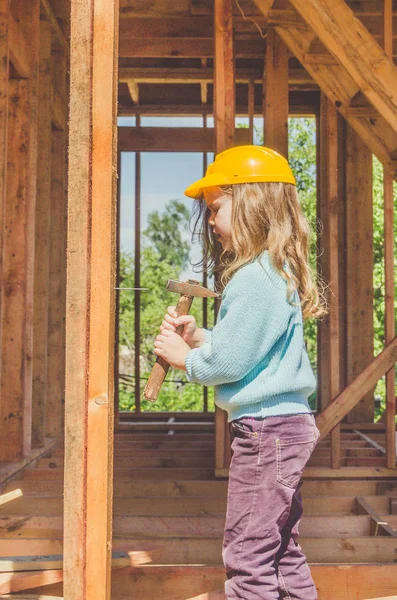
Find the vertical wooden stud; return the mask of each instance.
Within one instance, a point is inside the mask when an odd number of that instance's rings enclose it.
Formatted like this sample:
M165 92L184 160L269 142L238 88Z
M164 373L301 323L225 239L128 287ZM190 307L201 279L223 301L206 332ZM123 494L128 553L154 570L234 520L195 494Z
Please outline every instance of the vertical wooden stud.
M323 233L320 239L321 249L319 261L319 269L324 279L330 284L329 303L329 313L327 319L318 325L319 345L321 352L319 356L321 377L320 381L321 391L321 410L325 409L340 391L340 364L339 283L339 231L340 227L338 205L338 141L337 137L338 125L336 107L321 93L319 144L320 152L318 216L323 225ZM331 433L331 467L340 468L340 426L336 426Z
M347 303L346 324L347 346L346 350L347 384L351 383L373 360L373 339L374 335L373 316L373 221L372 198L372 153L353 129L347 124L346 131L346 240L347 278L346 283ZM374 398L372 389L347 416L347 422L372 422L374 415Z
M64 528L64 596L71 600L108 600L110 596L110 579L112 520L113 438L114 334L116 198L115 171L117 162L116 151L116 125L118 22L119 9L117 0L72 0L71 25L71 70L68 232L67 263L67 312L65 447Z
M21 0L14 0L14 14L29 47L28 63L29 67L29 79L11 79L9 85L7 146L7 187L3 210L3 224L4 228L2 266L3 284L2 288L1 335L0 344L2 348L0 370L1 387L0 422L0 461L14 461L29 453L31 447L32 393L33 292L35 215L37 148L37 96L39 49L39 0L33 0L27 4Z
M384 169L384 249L385 271L385 344L389 343L395 336L394 280L394 230L393 179L388 170ZM396 425L395 421L396 407L395 368L391 368L386 374L386 436L387 468L396 468ZM393 53L393 19L392 0L384 0L383 20L384 24L384 45L385 53L391 57Z
M233 47L232 0L215 0L214 9L214 58L214 113L215 135L215 155L233 146L234 142L235 122L235 81ZM215 465L216 471L227 468L230 461L230 441L226 413L216 406L215 415L216 449L216 456ZM219 292L219 271L215 278Z
M288 159L288 114L289 110L288 93L288 50L286 46L275 31L270 29L267 35L266 56L264 80L263 85L264 141L264 145L269 147L277 151Z
M10 0L0 0L0 277L3 285L3 258L2 254L3 250L3 231L6 190L7 154L8 120L9 82L9 46L8 23L10 12ZM0 291L0 320L2 312L2 298L3 294ZM2 351L0 343L0 365Z
M49 276L49 254L51 191L51 74L50 70L52 29L49 22L41 21L40 26L39 102L38 113L38 148L35 244L34 301L33 361L32 416L32 447L39 447L44 445L45 431L45 410L47 386L48 324Z
M232 0L215 0L214 7L214 67L215 71L214 82L214 103L215 147L215 153L217 154L228 148L233 146L234 142L235 122L235 82L233 48Z
M46 435L53 437L61 437L63 433L65 380L65 313L66 291L66 235L67 221L66 216L67 194L67 130L58 130L53 127L51 143L51 225L49 239L50 252L49 265L50 276L49 281L47 383L46 406ZM51 77L54 87L65 102L67 108L67 59L63 50L53 51L52 58L53 73Z
M254 117L255 85L254 80L251 79L248 83L248 108L249 130L249 143L252 144L254 143Z

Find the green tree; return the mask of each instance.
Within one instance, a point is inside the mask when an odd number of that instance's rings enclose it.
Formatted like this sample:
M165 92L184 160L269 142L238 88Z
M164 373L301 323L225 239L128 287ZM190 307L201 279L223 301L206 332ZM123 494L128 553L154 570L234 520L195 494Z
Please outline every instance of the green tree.
M184 235L188 230L190 214L184 204L176 200L171 200L166 205L163 212L155 211L149 214L147 227L142 234L141 273L141 287L148 289L141 292L140 313L140 348L141 400L143 397L143 390L156 357L153 351L155 337L168 306L177 304L178 296L166 291L167 279L179 279L180 275L188 265L190 246L188 241L184 240ZM119 402L120 410L135 410L134 375L135 339L134 341L135 292L121 291L119 316L120 328L120 370L122 375L119 387ZM170 368L158 399L155 404L142 400L141 405L142 410L160 411L191 410L199 411L203 409L203 386L188 383L184 372ZM120 287L134 287L134 260L131 254L122 251L120 263ZM202 321L202 302L197 299L193 303L191 311L200 325ZM213 392L209 393L213 405ZM211 301L209 314L213 306Z

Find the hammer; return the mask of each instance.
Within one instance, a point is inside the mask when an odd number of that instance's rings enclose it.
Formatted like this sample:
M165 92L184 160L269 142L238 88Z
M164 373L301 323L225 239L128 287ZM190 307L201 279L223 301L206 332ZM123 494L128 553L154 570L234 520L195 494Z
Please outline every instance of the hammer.
M193 280L189 280L186 282L172 280L168 280L166 290L180 294L180 298L176 307L177 317L188 314L194 297L218 297L220 295L200 285L200 282ZM145 399L154 402L156 401L162 385L170 366L162 357L158 356L156 362L153 367L143 393ZM183 325L176 327L176 333L180 334L183 330Z

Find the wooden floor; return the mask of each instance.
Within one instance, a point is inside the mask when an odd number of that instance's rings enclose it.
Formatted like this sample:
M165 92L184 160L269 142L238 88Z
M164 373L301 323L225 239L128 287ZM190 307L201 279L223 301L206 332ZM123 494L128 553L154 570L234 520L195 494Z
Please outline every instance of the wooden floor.
M223 587L224 573L220 561L228 481L214 479L214 433L176 430L172 436L165 432L131 431L125 428L115 436L115 465L113 550L140 554L142 566L114 569L112 575L112 600L140 599L186 600ZM311 564L320 600L362 600L397 596L397 515L391 514L392 498L397 499L397 477L392 479L352 480L305 479L303 490L305 515L301 525L301 544ZM63 449L58 448L25 469L13 480L3 486L2 493L20 488L24 495L0 507L0 557L62 554ZM22 591L62 598L62 575L60 569L42 570L0 574L0 594ZM382 434L374 433L364 435L354 431L342 433L342 454L345 465L383 466ZM311 460L311 467L327 467L329 459L329 444L327 440L319 444ZM202 597L221 598L222 594Z

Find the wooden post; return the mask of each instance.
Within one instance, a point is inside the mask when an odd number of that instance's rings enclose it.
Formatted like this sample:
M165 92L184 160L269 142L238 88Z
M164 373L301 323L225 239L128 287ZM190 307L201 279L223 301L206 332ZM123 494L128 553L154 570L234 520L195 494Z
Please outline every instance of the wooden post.
M347 295L346 330L346 348L347 384L351 383L373 360L373 339L374 335L373 316L373 221L372 198L372 153L351 126L347 124L346 133L346 291ZM372 422L374 415L374 398L372 389L349 414L347 418L347 422Z
M67 194L67 155L66 150L68 129L60 130L53 127L51 145L51 225L49 239L50 252L49 267L48 337L47 385L46 406L46 435L60 438L63 434L65 382L65 328L66 266L66 235L67 221L66 216ZM53 52L53 72L51 77L54 87L60 95L67 108L67 59L64 50Z
M233 146L234 142L235 120L235 80L234 67L233 44L232 0L215 0L214 9L214 30L215 34L214 41L214 109L215 139L215 153L217 154L228 148Z
M232 0L215 0L214 9L214 42L215 46L214 57L214 103L215 145L215 155L233 146L234 142L235 122L235 85L233 47ZM215 413L216 451L216 471L228 468L230 460L230 440L226 413L216 406ZM217 284L219 281L219 272L215 276Z
M327 319L318 324L318 346L320 350L319 357L321 378L319 382L321 395L321 410L323 411L340 392L340 350L339 275L338 263L339 237L338 182L338 140L337 135L338 127L336 107L321 93L319 144L320 150L319 192L318 217L322 223L323 233L319 241L320 247L319 269L323 277L330 285L330 293L328 294L329 312ZM340 425L331 431L331 467L340 468Z
M38 148L35 244L34 303L33 357L32 424L32 447L39 447L44 445L45 431L45 411L47 386L48 324L49 279L49 250L51 194L51 74L50 70L51 54L51 40L52 32L50 23L41 20L40 28L39 102L38 111Z
M116 187L115 183L116 155L116 114L118 26L119 5L115 0L71 0L71 69L68 234L67 261L65 455L64 520L64 596L70 600L108 600L110 596L110 568L112 531L113 427L114 315L116 247Z
M394 237L393 178L387 169L384 169L384 249L385 271L385 344L389 343L395 336L394 280ZM395 422L396 408L395 369L394 367L386 373L386 436L387 468L396 468L396 426ZM385 53L391 58L393 53L393 21L392 0L384 0L384 45Z
M254 143L254 120L255 104L254 106L255 98L255 84L253 79L250 79L248 83L248 108L249 130L249 143L252 144Z
M26 42L27 54L24 61L29 70L29 79L13 79L9 81L7 171L7 186L3 210L2 302L0 345L2 349L0 369L1 389L0 424L0 461L14 461L29 453L31 448L33 298L35 214L37 147L37 97L39 42L39 0L33 0L27 4L22 0L14 0L14 14Z
M289 110L288 93L288 50L286 46L275 31L270 29L267 34L266 57L263 90L264 137L264 145L269 147L277 151L288 159L288 114Z
M8 24L10 14L9 5L11 0L0 0L0 214L3 221L4 209L4 203L6 195L7 150L8 124L9 79L9 47ZM3 224L0 222L0 277L2 282L4 282L2 268L3 259L2 255L3 247ZM2 294L0 291L0 320L2 312ZM0 343L0 365L1 363L1 355L2 351Z

